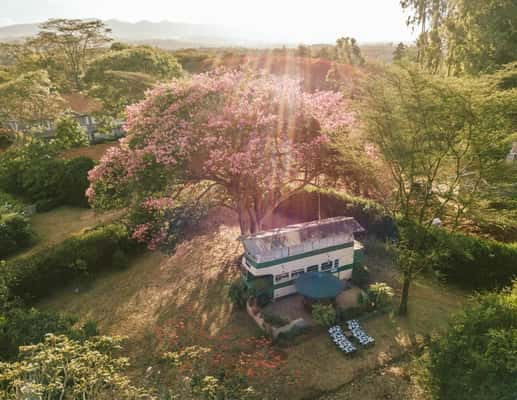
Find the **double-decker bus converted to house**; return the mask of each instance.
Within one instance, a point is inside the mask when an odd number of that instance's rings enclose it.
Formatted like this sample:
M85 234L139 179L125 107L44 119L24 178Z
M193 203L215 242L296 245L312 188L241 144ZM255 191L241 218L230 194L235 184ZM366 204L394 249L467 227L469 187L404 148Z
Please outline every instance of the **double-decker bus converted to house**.
M291 294L296 293L295 281L302 274L315 271L330 273L342 280L351 279L353 267L362 261L363 247L355 238L354 234L364 232L364 228L352 217L335 217L327 219L291 225L285 227L263 231L255 234L240 237L244 247L245 253L242 259L242 278L248 288L252 289L259 295L266 295L275 299Z

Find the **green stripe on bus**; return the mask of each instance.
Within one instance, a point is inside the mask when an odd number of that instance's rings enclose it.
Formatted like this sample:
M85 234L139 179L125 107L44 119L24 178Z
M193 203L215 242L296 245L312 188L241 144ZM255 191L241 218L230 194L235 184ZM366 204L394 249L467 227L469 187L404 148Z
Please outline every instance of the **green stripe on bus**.
M355 246L353 242L340 245L333 246L322 249L315 250L308 252L286 257L262 263L258 263L252 259L247 255L245 255L246 259L253 267L258 268L264 268L285 263L288 262L305 258L316 255L338 250L347 248Z

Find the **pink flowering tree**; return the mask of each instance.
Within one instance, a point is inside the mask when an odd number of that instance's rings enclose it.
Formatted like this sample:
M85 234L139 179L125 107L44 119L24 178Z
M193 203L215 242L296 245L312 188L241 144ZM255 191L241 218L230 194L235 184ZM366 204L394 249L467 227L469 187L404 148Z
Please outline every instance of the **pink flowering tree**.
M91 204L98 207L120 207L136 202L154 212L173 206L174 200L188 188L196 193L196 201L206 195L218 200L223 205L236 211L243 233L259 231L264 220L280 202L312 183L320 176L333 168L337 160L331 139L335 134L348 130L353 119L341 95L333 92L304 93L298 81L255 72L240 71L219 71L161 85L150 91L142 102L128 108L127 137L121 140L120 147L111 149L89 175L91 185L87 192ZM166 220L161 228L152 230L140 225L138 234L150 241L163 239L167 231Z

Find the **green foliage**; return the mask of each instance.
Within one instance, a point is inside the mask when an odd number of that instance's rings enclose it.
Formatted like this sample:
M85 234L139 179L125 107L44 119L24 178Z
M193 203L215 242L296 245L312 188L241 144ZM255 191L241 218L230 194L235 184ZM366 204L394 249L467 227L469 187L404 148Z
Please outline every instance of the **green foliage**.
M25 393L23 398L54 399L60 398L90 400L103 398L124 399L150 399L151 395L142 389L133 386L124 372L129 365L128 359L115 355L121 349L122 337L98 337L83 341L72 340L62 335L47 335L44 342L20 348L19 361L0 364L0 387L6 400L19 399L19 393Z
M63 116L56 122L55 129L55 137L54 141L60 149L68 149L78 147L85 146L89 144L86 132L84 130L76 119L70 116Z
M4 258L14 253L27 247L31 244L33 236L28 219L18 214L12 214L4 215L0 214L0 259Z
M0 191L0 215L14 213L20 213L24 211L25 205L13 196L5 192Z
M360 264L356 265L354 265L352 272L352 280L357 286L361 287L365 287L370 281L370 274L368 269L367 266Z
M89 94L101 100L103 104L103 114L107 114L113 117L121 117L126 106L143 99L145 90L153 86L156 82L180 77L183 72L181 66L170 52L145 46L138 47L131 47L117 51L112 51L96 59L90 63L85 75L85 81L90 87Z
M442 273L447 280L465 288L476 289L490 289L508 285L517 274L517 243L504 243L459 233L453 233L440 229L432 229L430 233L427 245L432 248L442 250L434 268Z
M16 142L17 136L15 131L9 128L0 127L0 150L2 150L6 149L12 145Z
M216 53L208 50L194 49L181 49L173 52L174 57L176 58L181 65L183 69L193 74L198 73L206 72L213 68L215 63L216 63L217 57Z
M29 309L14 307L3 313L0 319L0 359L12 359L17 356L19 347L39 343L43 340L48 333L68 335L81 340L98 334L95 322L90 321L82 327L78 329L72 328L78 319L66 315L43 311L39 311L33 308Z
M417 41L419 53L418 60L422 66L433 72L446 72L450 74L459 74L463 73L476 74L493 70L502 65L517 60L517 32L511 16L517 15L517 4L512 0L444 0L438 1L416 0L402 0L401 5L412 13L408 21L409 25L420 26L421 33Z
M399 62L403 60L406 56L407 50L406 44L405 46L404 43L400 42L397 46L393 53L393 61L395 62Z
M213 349L194 345L183 348L173 352L168 352L163 355L163 359L174 369L189 369L190 373L188 378L190 394L196 399L215 400L231 400L235 399L250 400L259 400L255 391L250 385L247 378L239 374L229 373L222 367L216 374L208 370L206 360L208 355Z
M41 121L52 120L58 116L64 109L64 102L59 94L50 80L46 71L41 70L22 74L15 78L4 83L0 84L0 120L5 121L15 121L21 125L22 135L19 141L24 144L28 138L25 136L37 137L45 128L40 126Z
M245 309L247 301L249 297L249 292L247 287L241 279L231 284L228 290L228 296L231 301L237 308L241 309Z
M89 185L88 177L88 173L95 165L93 160L87 157L81 156L65 161L65 166L61 182L62 187L61 200L63 204L87 208L89 207L85 192Z
M312 317L317 324L319 325L328 327L334 324L336 320L336 311L333 305L329 304L316 304L318 303L312 305Z
M61 288L72 281L85 278L107 269L120 267L120 253L129 254L139 248L130 237L127 228L119 224L112 224L93 228L79 235L67 239L62 243L27 256L19 257L11 260L0 265L0 276L4 281L10 298L22 298L29 302L33 302Z
M388 202L392 203L390 208L401 214L403 218L415 220L422 224L438 217L444 220L449 219L455 226L480 196L480 191L487 171L502 162L502 151L507 152L505 139L508 134L507 126L501 126L494 130L494 125L502 125L495 119L502 118L501 111L494 110L489 114L481 94L485 92L466 81L448 80L428 75L412 67L392 67L381 72L366 84L362 115L369 140L376 145L384 162L389 166L389 171L396 190Z
M513 282L513 287L499 293L495 292L477 295L466 308L454 317L446 334L432 342L426 358L428 381L436 399L477 400L494 399L509 400L514 398L517 391L517 282Z
M362 300L371 310L384 307L391 303L391 299L393 298L394 294L393 289L385 283L381 282L375 282L377 283L370 284L368 288L365 293L365 295Z
M98 53L99 49L111 41L109 35L111 31L102 21L93 19L87 20L58 18L49 20L40 25L40 31L36 37L29 40L25 43L49 60L48 65L56 76L62 76L64 81L60 83L64 89L82 90L83 84L82 77L86 69L87 63Z
M59 205L88 206L85 196L85 192L88 186L87 173L93 166L93 160L84 157L80 157L70 160L60 159L56 146L36 142L25 146L11 149L0 155L0 189L11 194L20 196L30 202L35 202L39 211L47 210Z
M339 62L353 65L357 65L361 66L365 64L365 60L362 56L361 51L356 39L349 37L342 37L337 39L335 49L335 59Z

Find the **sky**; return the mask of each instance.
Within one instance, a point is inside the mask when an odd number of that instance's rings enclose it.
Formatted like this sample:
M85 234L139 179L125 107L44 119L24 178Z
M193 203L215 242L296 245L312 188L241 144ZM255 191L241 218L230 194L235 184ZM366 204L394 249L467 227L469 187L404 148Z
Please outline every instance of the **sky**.
M143 20L157 22L165 20L176 22L203 23L227 25L246 33L252 33L266 41L277 38L294 42L314 43L323 42L334 42L338 36L351 36L356 38L361 42L380 42L401 41L408 42L414 40L414 35L405 23L406 17L401 9L399 0L209 0L74 0L0 0L0 26L14 24L40 22L52 17L115 19L132 22Z

